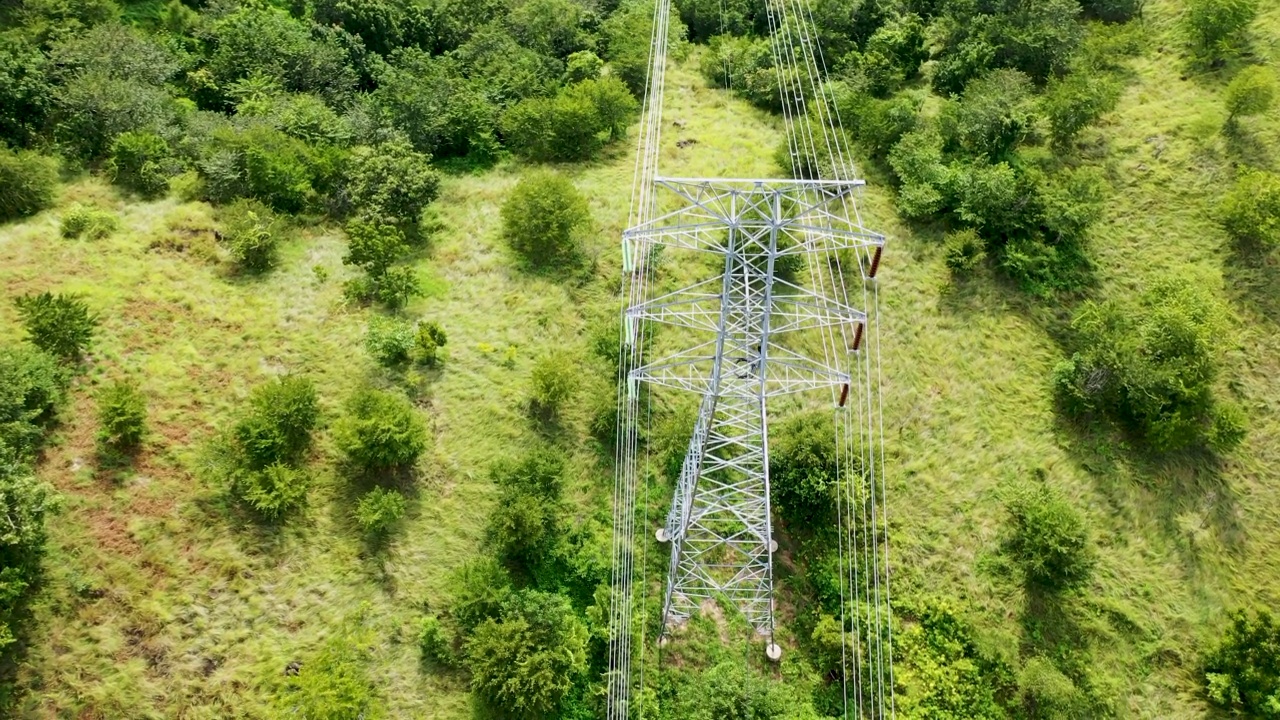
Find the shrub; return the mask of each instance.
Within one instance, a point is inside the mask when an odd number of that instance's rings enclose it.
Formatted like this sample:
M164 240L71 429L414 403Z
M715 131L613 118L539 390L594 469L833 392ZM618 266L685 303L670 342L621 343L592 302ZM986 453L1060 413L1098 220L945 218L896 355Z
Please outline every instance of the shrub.
M972 229L966 229L947 233L944 238L944 256L947 267L954 273L969 273L977 269L986 258L985 243L981 237Z
M371 473L391 471L412 465L426 448L427 434L425 425L409 401L398 395L367 388L359 391L348 401L345 414L336 424L334 430L335 443L347 462L362 472Z
M631 116L636 110L636 102L621 81L611 76L605 76L598 79L585 80L563 88L552 98L528 98L509 109L503 118L503 132L509 146L514 150L533 159L566 161L587 159L607 142L621 137Z
M15 643L20 630L17 624L25 619L23 608L28 591L38 579L45 542L45 519L57 506L59 499L53 488L35 477L27 466L20 462L15 451L0 441L0 514L6 519L4 532L0 534L0 565L5 569L0 575L0 651Z
M390 219L409 229L416 229L423 211L438 194L439 176L429 165L430 156L418 152L405 140L397 138L375 147L360 147L351 153L346 184L348 201L357 213L365 217Z
M1040 656L1032 658L1025 663L1019 675L1018 684L1031 717L1047 720L1066 720L1079 716L1084 709L1080 707L1080 695L1073 681L1057 669L1049 659Z
M411 298L422 294L421 286L416 273L413 268L404 266L390 268L374 281L374 297L387 307L394 310L405 306Z
M134 132L172 125L175 118L175 104L173 98L161 87L114 76L91 67L55 89L56 106L52 133L68 155L88 162L108 154L115 138L123 133Z
M603 58L608 60L614 72L627 86L633 94L638 96L644 93L649 66L654 4L649 0L624 0L607 18L601 25L601 37L604 47ZM683 22L670 23L668 34L668 51L673 57L679 55L685 39L686 27Z
M390 367L408 362L415 346L416 336L413 326L403 320L379 316L375 316L370 319L365 338L365 346L368 351L381 366Z
M282 9L267 7L244 7L232 13L221 16L208 30L212 53L207 67L217 87L228 88L237 80L257 75L281 79L287 90L317 93L331 103L340 103L354 87L357 78L355 72L347 63L348 55L332 34L312 33L307 24L291 17Z
M496 559L487 555L482 555L466 562L451 575L449 581L449 612L463 631L468 633L487 619L498 618L512 591L510 579L506 571Z
M688 676L680 690L673 716L693 720L818 720L819 716L812 706L812 700L803 693L785 683L763 677L744 663L723 660L701 674Z
M32 343L42 349L65 360L77 360L89 344L99 321L78 295L43 293L35 295L27 294L14 299L19 315Z
M555 416L563 405L577 390L580 371L573 359L562 351L553 351L537 359L532 367L531 378L532 390L531 401L533 408L544 415Z
M1071 323L1077 338L1077 351L1055 369L1054 380L1058 396L1067 410L1076 413L1100 412L1112 417L1140 435L1158 452L1181 449L1208 440L1218 414L1213 389L1219 370L1219 350L1227 326L1225 310L1207 290L1192 281L1170 278L1153 285L1135 306L1127 307L1112 303L1084 303ZM1215 435L1221 440L1243 436L1235 430Z
M502 716L520 720L537 720L557 716L562 700L587 669L587 630L564 596L524 589L506 603L500 618L486 620L474 630L466 644L467 664L472 676L471 685L478 696Z
M905 92L890 99L879 99L863 93L848 91L837 95L837 106L840 117L852 137L873 156L879 159L885 159L892 148L906 134L916 128L922 103L920 97Z
M501 211L504 233L510 246L530 265L537 267L555 266L575 258L578 253L577 237L589 220L588 205L569 179L550 171L537 171L528 174L521 179L503 204Z
M398 490L386 489L378 487L371 490L360 499L355 510L355 520L365 532L376 537L384 537L403 516L406 508L405 498Z
M447 336L444 330L436 323L432 321L420 321L417 327L413 351L414 359L418 362L428 366L435 366L438 361L439 348L443 347L447 342Z
M409 250L402 232L393 225L370 220L356 220L347 224L346 231L348 238L348 251L343 260L344 264L351 265L362 268L373 278L381 276L400 258Z
M454 661L453 642L447 630L436 616L426 616L420 620L417 639L423 662L442 665L451 665Z
M393 122L405 131L417 150L437 157L475 155L484 160L496 150L495 131L497 109L489 99L484 86L459 74L454 59L432 56L429 51L416 48L401 48L392 54L389 64L378 73L378 88L372 95L372 103ZM537 55L528 64L519 61L523 56L518 46L509 47L510 51L491 67L477 68L472 77L487 78L496 85L501 85L500 76L509 83L508 87L495 87L494 95L511 92L522 97L527 93L541 93L544 85L540 76L546 72ZM505 33L498 32L502 39L509 40ZM518 71L512 72L513 63Z
M310 445L313 431L319 420L319 407L317 394L313 383L303 376L288 375L273 379L254 389L249 398L247 411L234 426L233 435L250 469L259 470L275 464L289 465L299 462Z
M773 507L791 531L800 533L827 527L835 516L835 496L839 479L834 426L829 418L817 413L812 413L799 416L783 423L770 442L770 472Z
M256 470L243 470L234 475L232 488L236 495L267 520L276 521L303 504L310 484L310 476L305 470L281 463L275 463Z
M222 213L224 230L220 233L236 267L247 273L261 273L273 267L278 261L279 224L274 214L267 206L257 200L241 199L228 206Z
M1145 0L1082 0L1081 4L1085 12L1091 16L1109 22L1125 22L1141 14Z
M0 454L6 446L18 458L31 457L40 445L45 429L55 421L57 409L64 399L66 375L53 356L35 347L14 344L0 346Z
M317 198L317 190L331 183L341 165L341 153L328 146L311 146L270 126L254 124L244 129L226 128L215 130L198 164L209 200L215 203L226 203L236 198L245 197L259 200L277 211L288 213L299 213Z
M1096 122L1101 115L1114 109L1120 95L1120 84L1102 73L1076 71L1063 76L1051 78L1040 100L1040 109L1047 119L1053 143L1059 147L1067 147L1084 128Z
M151 132L126 132L116 138L111 147L111 157L105 168L114 183L134 191L145 198L158 197L168 191L168 178L174 168L168 143L161 137Z
M20 151L14 152L0 145L0 222L7 221L32 215L53 205L54 193L57 183L57 170L55 161L32 152Z
M550 450L541 449L533 451L515 463L503 462L494 466L493 476L499 487L499 501L489 518L488 540L501 557L527 571L532 570L542 561L556 541L560 520L564 466L560 457Z
M70 239L84 237L91 239L102 239L114 232L118 226L118 220L115 215L107 211L76 204L69 208L63 213L60 223L60 233L63 238Z
M1247 170L1242 172L1219 206L1219 221L1237 243L1263 248L1280 247L1280 175L1264 171Z
M887 158L888 162L900 184L897 206L907 218L925 218L939 212L946 204L951 172L943 161L943 140L937 131L931 128L921 128L907 133L894 145Z
M1096 560L1083 517L1074 507L1049 487L1038 484L1016 487L1005 502L1008 517L1001 543L1002 550L1018 566L1025 584L1032 589L1048 592L1057 592L1075 589L1088 583Z
M281 695L280 715L309 720L379 720L385 716L384 705L378 697L375 684L369 676L368 669L371 648L375 646L375 637L366 624L367 607L362 607L354 617L347 618L337 632L331 635L315 653L305 659L297 673L288 680L288 692Z
M34 42L7 32L0 40L0 140L7 140L9 144L19 147L30 144L41 131L52 104L53 87L49 78L47 57Z
M1213 703L1229 711L1255 717L1274 718L1280 711L1280 627L1266 609L1251 613L1238 609L1229 614L1230 622L1219 644L1206 656L1204 669L1207 694Z
M1232 122L1238 117L1246 117L1264 113L1272 106L1276 93L1276 82L1274 74L1266 66L1250 66L1241 70L1226 88L1224 103L1229 113L1228 123Z
M565 82L571 84L589 80L598 79L601 75L604 65L603 61L592 51L580 51L570 54L566 59Z
M1257 0L1189 0L1182 18L1183 28L1189 39L1193 55L1201 62L1210 62L1235 54L1244 47L1246 30L1258 13Z
M97 396L97 404L99 423L97 439L101 446L116 451L127 451L137 447L142 440L146 431L147 407L146 399L136 382L128 381L116 381L106 386Z
M1036 115L1031 80L1023 73L1016 70L1003 69L993 71L969 83L960 99L949 104L944 111L944 126L950 139L971 155L985 157L994 162L1005 157L1035 130Z

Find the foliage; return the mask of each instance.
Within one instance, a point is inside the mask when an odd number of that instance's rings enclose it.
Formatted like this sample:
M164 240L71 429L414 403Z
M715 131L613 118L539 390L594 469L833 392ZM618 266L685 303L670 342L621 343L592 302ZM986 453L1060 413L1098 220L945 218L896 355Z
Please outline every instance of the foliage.
M1239 176L1219 206L1219 221L1237 243L1265 248L1280 247L1280 175L1260 170L1245 170Z
M605 63L592 51L580 51L570 54L566 59L565 79L568 84L573 84L588 80L597 79L601 76Z
M1101 115L1113 109L1118 101L1121 89L1118 83L1106 75L1076 71L1066 75L1050 79L1040 100L1040 109L1047 120L1052 140L1056 147L1067 147L1084 128L1096 122Z
M512 591L510 579L502 566L496 559L485 554L464 562L450 577L449 590L450 596L449 607L451 616L463 631L469 632L486 620L498 618Z
M586 226L590 219L586 201L567 177L551 171L535 171L522 177L503 204L501 212L505 237L512 248L530 265L536 267L551 267L571 261L578 255L578 235Z
M446 628L437 617L428 615L422 618L420 622L417 639L419 648L424 662L441 665L450 665L455 661L453 642Z
M79 296L70 294L54 294L47 292L19 296L15 301L19 316L32 344L65 360L77 360L88 347L99 321Z
M962 92L970 80L992 69L1009 68L1021 71L1039 83L1066 69L1083 36L1083 29L1077 20L1081 5L1075 0L995 0L981 3L947 3L942 28L945 32L933 78L933 87L941 93L956 94Z
M601 56L609 62L614 74L638 97L644 92L649 65L654 7L652 0L623 0L616 9L601 25L601 38L604 50ZM668 53L674 57L680 57L687 27L683 22L670 23L668 34Z
M12 151L0 144L0 222L30 216L53 205L57 179L57 167L55 161L32 152L24 151Z
M215 203L225 203L240 197L257 199L281 212L297 213L316 201L316 191L334 182L343 155L330 146L308 144L268 125L254 124L245 129L223 128L214 131L209 142L203 149L198 168L205 182L208 199Z
M1145 0L1082 0L1081 5L1087 15L1109 22L1124 22L1141 15Z
M406 505L404 495L397 490L375 487L360 498L355 511L355 518L360 527L368 534L378 537L386 535L405 513Z
M64 212L60 221L60 235L64 238L70 239L84 237L91 239L101 239L107 237L118 228L118 218L108 211L78 204L74 204Z
M534 449L516 462L505 461L495 464L492 475L499 488L499 501L489 518L488 540L502 558L525 570L532 570L550 551L556 540L559 527L563 488L564 465L560 456L551 449Z
M761 108L776 111L782 111L781 102L779 74L792 71L776 69L770 42L767 38L734 37L727 35L718 35L712 39L702 58L701 71L706 80L714 86L732 88L735 93ZM787 83L799 82L798 76L785 77Z
M99 424L97 439L101 446L116 451L127 451L137 447L145 436L147 415L147 401L136 382L126 380L113 382L101 390L97 396L97 409Z
M297 674L289 680L287 694L281 697L283 715L303 720L379 720L385 716L385 709L367 669L375 639L366 619L368 611L366 607L343 623L338 632L327 639L315 653L303 661Z
M1236 54L1244 47L1246 30L1258 13L1258 0L1189 0L1182 18L1183 29L1188 38L1193 56L1200 62L1210 62Z
M65 396L66 374L53 356L42 350L28 345L0 344L0 453L6 447L15 454L15 459L30 458L39 447L45 431L56 420L56 413Z
M356 392L346 404L346 413L334 425L334 442L346 461L359 471L370 474L393 471L412 465L427 447L427 431L424 423L408 400L399 395L364 387Z
M354 300L365 301L376 298L392 309L400 308L412 297L422 292L416 275L411 267L393 265L408 252L409 248L403 233L394 225L372 220L355 220L347 224L346 229L349 241L348 252L343 260L344 264L357 266L365 270L366 277L348 283L347 292Z
M1264 66L1250 66L1241 70L1226 88L1224 102L1229 114L1229 122L1238 117L1246 117L1264 113L1272 106L1276 93L1276 79L1270 69Z
M944 239L945 252L944 256L947 267L955 274L969 273L980 267L986 257L985 244L982 238L971 228L947 233Z
M111 157L105 168L113 182L134 191L147 198L163 195L168 189L168 178L174 165L170 162L171 153L167 142L157 134L149 132L127 132L117 136L111 147Z
M1229 623L1220 642L1205 658L1204 669L1207 694L1213 703L1229 711L1255 717L1268 718L1280 717L1280 625L1275 622L1270 612L1265 609L1252 613L1237 609L1229 614Z
M828 527L835 518L835 499L839 478L839 471L834 426L828 417L818 413L810 413L793 418L784 423L772 437L769 457L772 498L772 506L791 532L804 532Z
M1011 151L1034 131L1037 116L1032 95L1032 83L1026 75L1016 70L1002 69L993 71L974 80L967 85L958 101L952 101L944 111L944 127L947 138L961 147L971 157L984 157L993 162L1005 159Z
M566 694L587 668L587 630L563 596L524 589L507 601L499 618L486 620L473 631L466 644L467 664L472 676L471 685L483 700L503 716L519 720L539 720L556 716Z
M38 46L25 38L8 33L0 34L0 144L8 144L19 147L29 145L41 131L53 103L53 86L48 75L48 59Z
M249 468L253 470L260 470L273 465L291 465L299 462L311 443L312 433L319 421L319 405L314 383L304 376L286 375L271 380L255 388L250 395L246 411L233 428L232 435Z
M694 720L819 720L809 700L802 698L798 688L763 677L740 661L727 660L716 664L703 673L686 679L674 701L675 706L666 717Z
M365 337L365 346L369 353L382 366L391 367L408 362L415 346L416 334L411 323L392 317L372 316L369 322Z
M16 642L21 629L18 625L24 617L22 611L28 591L38 579L45 541L45 519L58 505L59 497L51 486L35 477L27 466L20 462L15 450L0 442L0 513L6 520L0 531L0 608L0 651Z
M407 141L397 138L377 146L356 148L350 155L346 181L347 200L359 215L370 218L386 218L406 228L415 229L425 208L438 195L439 175L429 167L430 156L416 151Z
M1025 663L1019 674L1018 683L1026 705L1032 717L1048 720L1065 720L1079 716L1084 710L1080 705L1080 694L1072 680L1055 667L1047 657L1038 656L1032 658Z
M895 608L895 616L914 618L894 634L895 671L902 688L896 696L898 710L903 716L947 720L1003 720L1010 717L1001 701L1013 684L1012 674L1008 666L981 649L975 640L973 629L950 604L944 601L933 601L916 608Z
M416 48L402 48L392 54L387 65L379 71L377 89L371 96L372 105L406 133L417 151L439 157L463 156L475 153L483 158L492 154L496 148L495 131L497 109L480 87L464 78L448 57L436 57Z
M274 213L265 205L257 200L241 199L226 207L221 214L223 218L222 238L237 268L246 273L262 273L274 266L278 260L278 248L279 224Z
M433 321L420 321L417 326L414 341L413 356L416 361L428 366L435 366L439 359L439 349L447 343L447 335L441 326Z
M1054 380L1058 395L1067 410L1076 413L1100 412L1108 415L1141 435L1155 451L1172 451L1206 441L1225 404L1215 400L1213 388L1220 369L1219 350L1226 327L1226 312L1205 288L1192 281L1169 278L1153 284L1136 306L1128 307L1112 302L1085 302L1071 323L1077 338L1075 355L1055 368ZM1240 439L1240 432L1225 432L1218 437Z
M904 135L916 129L922 102L920 97L904 92L890 99L881 99L843 87L837 95L837 110L844 125L852 137L875 158L883 160Z
M522 100L503 115L501 126L505 140L513 150L532 159L566 161L587 159L609 141L621 138L625 133L626 126L638 104L620 80L609 75L599 78L585 80L563 88L552 98L533 97Z
M310 477L306 470L282 463L275 463L259 469L243 469L233 475L231 488L235 495L269 521L277 521L304 503L310 483Z
M540 357L535 361L531 373L532 396L531 401L534 408L545 415L552 416L557 414L563 405L577 391L580 371L572 357L562 351L553 351Z
M1010 492L1005 504L1008 517L1001 543L1002 551L1018 566L1024 582L1029 588L1050 593L1072 590L1088 583L1096 560L1083 516L1073 506L1047 485L1019 485Z

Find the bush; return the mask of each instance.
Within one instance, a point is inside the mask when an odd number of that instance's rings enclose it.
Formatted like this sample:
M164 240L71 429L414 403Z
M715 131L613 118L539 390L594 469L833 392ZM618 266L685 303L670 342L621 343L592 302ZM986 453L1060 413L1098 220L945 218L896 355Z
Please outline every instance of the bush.
M233 435L249 469L260 470L273 465L289 465L298 463L310 445L313 431L319 421L319 404L314 384L306 377L288 375L271 380L254 389L249 398L247 411L234 426Z
M459 74L455 59L431 56L430 52L417 48L401 48L392 54L389 64L377 74L378 89L372 94L372 103L398 127L403 129L417 150L438 157L474 155L481 159L488 159L496 149L495 130L497 109L478 80L469 80ZM528 93L541 94L544 84L542 75L549 75L538 55L528 59L512 42L504 54L490 66L474 69L472 78L489 78L494 85L493 94L513 93L521 97ZM505 33L498 32L500 39L510 41Z
M389 269L374 281L373 297L392 310L405 306L411 298L422 294L421 285L413 268L405 266L397 266Z
M1096 122L1101 115L1113 109L1118 101L1121 87L1116 81L1101 73L1076 71L1066 75L1050 79L1040 100L1040 109L1047 119L1052 140L1057 147L1067 147L1084 128Z
M466 562L449 577L449 609L452 617L463 631L468 633L486 620L499 617L504 606L512 591L510 579L506 571L496 559L487 555L482 555Z
M161 87L122 78L91 68L69 80L54 91L57 103L53 126L54 136L68 155L83 161L90 161L106 156L115 138L124 133L144 131L172 125L176 116L174 99Z
M1221 415L1212 390L1219 373L1219 355L1226 326L1225 310L1207 290L1191 281L1172 278L1160 281L1146 292L1136 306L1126 307L1113 303L1084 303L1071 324L1077 338L1077 352L1055 369L1054 380L1059 398L1067 410L1079 414L1098 412L1106 414L1142 436L1155 451L1166 452L1209 441L1211 435L1221 440L1242 439L1242 433L1223 426L1217 434L1212 427Z
M365 532L376 537L384 537L403 516L406 508L405 498L398 490L386 489L378 487L371 490L359 500L355 513L355 520Z
M392 471L412 465L426 448L427 434L425 425L409 401L398 395L367 388L357 392L347 403L346 413L336 424L334 430L335 443L347 462L365 474Z
M1266 609L1251 613L1238 609L1229 614L1230 623L1219 644L1206 656L1204 669L1207 694L1213 703L1229 711L1255 717L1270 718L1280 716L1280 627Z
M1025 584L1032 589L1048 592L1057 592L1075 589L1089 582L1095 562L1095 554L1089 539L1084 519L1072 505L1047 486L1019 486L1012 491L1005 503L1009 518L1003 530L1001 546L1003 552L1018 566Z
M499 501L489 518L488 540L502 558L527 571L531 571L548 555L558 536L562 500L564 467L562 459L552 451L539 448L514 463L502 462L494 466L493 476L499 487Z
M126 381L116 381L106 386L97 396L97 404L99 423L97 438L99 444L103 447L117 452L128 451L135 448L141 443L146 431L147 407L146 399L136 382Z
M504 137L513 150L533 159L565 161L582 160L591 156L608 141L620 138L638 105L621 81L611 75L585 81L562 88L553 98L527 98L504 113L502 125Z
M604 65L603 61L592 51L580 51L570 54L566 59L566 67L564 80L568 85L588 80L598 79L601 75Z
M1219 221L1235 241L1243 245L1266 249L1280 246L1280 175L1264 171L1247 170L1242 172L1219 206Z
M520 720L540 720L557 714L568 692L587 670L587 630L565 597L526 589L514 595L506 604L500 618L486 620L475 629L466 643L467 664L472 676L471 685L479 697L504 717Z
M501 211L504 233L510 246L532 267L551 267L575 259L578 254L578 235L590 220L586 202L571 182L560 174L549 171L537 171L524 175L503 204Z
M1033 133L1037 117L1030 78L1016 70L995 70L969 83L959 101L953 101L946 107L943 117L946 133L951 141L957 144L973 157L984 157L994 163L1008 156L1014 148Z
M53 87L48 74L48 59L35 43L7 32L0 40L0 146L6 141L17 148L30 144L41 131L52 104ZM0 197L5 193L0 189Z
M453 641L446 629L436 616L425 616L420 621L417 639L423 661L427 663L447 666L452 664L455 660L453 650Z
M966 229L947 233L944 238L944 256L947 267L955 274L969 273L979 268L986 257L985 242L973 229Z
M839 478L834 426L829 417L815 412L796 417L784 423L771 439L769 459L773 508L785 522L788 530L799 533L823 529L829 526L835 517L835 499Z
M76 295L62 294L54 295L48 292L35 295L27 294L14 299L22 323L34 345L65 360L77 360L90 343L98 323L98 317L91 313L85 303Z
M14 152L0 145L0 223L32 215L53 205L57 179L56 161L31 152L22 151Z
M347 64L348 55L334 35L311 31L307 24L291 17L282 9L267 7L245 7L220 17L208 31L212 53L207 67L217 88L230 88L235 81L255 76L280 78L287 90L316 93L332 104L342 104L356 84L356 72Z
M106 165L105 170L114 183L134 191L145 198L161 196L168 191L168 178L177 169L172 159L170 148L163 138L151 132L126 132L116 138L111 147L111 158Z
M562 405L577 391L580 370L570 356L560 351L553 351L535 360L531 375L532 388L531 403L535 410L547 416L557 415Z
M256 200L242 199L233 203L222 212L223 222L222 238L237 268L246 273L262 273L273 267L278 261L279 222L273 212L264 204Z
M369 678L368 666L371 650L376 642L373 632L366 625L367 606L361 608L354 617L347 618L337 632L331 635L315 653L305 659L297 673L288 680L288 692L280 695L281 708L278 716L313 720L380 720L386 716L384 706L377 694L377 685Z
M344 264L359 267L367 272L371 278L377 278L381 276L409 250L404 235L396 226L371 220L356 220L347 224L346 231L348 238L348 251L343 260Z
M727 660L719 663L702 673L688 676L675 702L676 708L672 716L692 720L819 720L819 716L814 710L811 699L804 697L805 693L783 682L769 679L752 670L746 663Z
M37 479L26 465L20 462L14 450L0 442L0 515L5 518L4 532L0 534L0 567L5 568L0 575L0 651L15 643L20 632L19 623L25 619L24 608L27 593L38 581L46 537L45 519L57 506L59 499L52 486Z
M649 66L654 4L649 0L625 0L607 18L601 25L601 38L604 47L603 56L609 63L614 72L637 97L644 93ZM674 57L680 56L685 39L686 27L681 21L669 24L668 37L668 54Z
M1247 29L1257 15L1257 0L1189 0L1182 18L1183 27L1188 37L1194 57L1201 62L1211 62L1236 54L1243 48Z
M447 342L447 336L444 330L436 323L432 321L420 321L416 330L413 354L416 361L428 366L435 366L438 361L439 348L443 347Z
M1019 675L1018 684L1031 717L1047 720L1068 720L1072 718L1079 717L1084 708L1080 707L1080 694L1071 679L1058 670L1050 660L1044 657L1033 657L1025 663Z
M375 316L370 319L365 338L365 346L368 351L381 366L390 367L407 363L415 346L416 334L412 325L399 319L379 316Z
M69 208L63 213L60 223L60 233L63 238L70 239L85 237L91 239L101 239L107 237L118 228L118 220L115 215L107 211L76 204Z
M1250 66L1241 70L1226 88L1224 103L1229 113L1228 123L1233 122L1237 118L1257 115L1265 112L1272 106L1276 93L1276 82L1274 74L1266 66Z
M410 230L416 229L424 209L438 195L439 175L429 166L430 156L415 151L407 141L397 138L375 147L359 147L351 153L346 181L347 200L358 214L364 217L389 219Z
M310 476L305 470L281 463L275 463L256 470L243 470L234 475L232 487L234 493L267 520L276 521L303 504L310 484Z
M1082 0L1081 4L1086 14L1104 21L1118 23L1127 21L1141 14L1145 0Z
M318 198L317 191L334 184L343 160L341 151L326 145L311 146L270 126L255 124L243 129L225 128L214 130L212 139L204 149L198 166L205 183L207 199L215 203L225 203L240 197L257 199L279 212L300 213Z
M31 458L40 445L45 431L55 420L57 410L65 396L66 375L54 357L42 350L26 345L0 345L0 454L7 447L18 458Z

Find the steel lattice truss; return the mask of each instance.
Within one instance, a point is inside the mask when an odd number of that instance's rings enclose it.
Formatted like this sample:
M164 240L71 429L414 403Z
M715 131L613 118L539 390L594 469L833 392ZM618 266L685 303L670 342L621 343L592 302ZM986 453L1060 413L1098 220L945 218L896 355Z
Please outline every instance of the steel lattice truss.
M850 385L848 371L787 347L787 334L843 326L857 330L846 335L860 339L866 313L779 276L779 260L790 256L844 252L864 255L850 266L874 269L884 237L860 227L848 214L850 195L862 182L853 180L735 180L658 178L654 182L679 204L673 209L624 233L628 270L644 264L658 246L713 253L724 258L719 276L629 307L625 316L629 343L635 342L635 329L647 322L670 324L704 333L707 339L631 370L629 385L645 382L697 393L703 399L661 539L672 543L664 607L664 631L688 618L704 601L722 598L736 606L760 633L772 636L772 536L769 497L767 399L782 394Z

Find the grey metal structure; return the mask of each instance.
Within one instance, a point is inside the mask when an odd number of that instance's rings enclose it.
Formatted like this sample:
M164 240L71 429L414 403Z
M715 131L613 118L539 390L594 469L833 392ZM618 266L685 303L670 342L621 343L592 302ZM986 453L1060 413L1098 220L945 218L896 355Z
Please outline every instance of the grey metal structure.
M627 308L625 327L635 329L647 321L684 327L706 337L687 348L649 361L631 371L628 379L697 393L703 398L671 506L659 539L671 542L670 570L664 600L664 628L687 619L704 602L722 597L737 606L759 633L772 637L772 525L769 500L768 399L781 394L835 387L846 397L852 379L846 367L787 347L789 333L847 327L849 338L859 338L867 313L779 276L780 259L843 252L864 254L867 262L850 262L855 267L872 267L885 238L860 226L847 213L851 193L863 183L857 180L711 179L657 177L655 183L678 201L677 207L625 232L631 257L651 258L655 246L712 253L722 258L720 275Z

